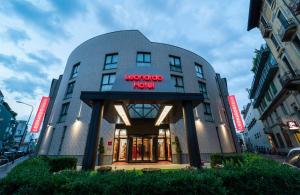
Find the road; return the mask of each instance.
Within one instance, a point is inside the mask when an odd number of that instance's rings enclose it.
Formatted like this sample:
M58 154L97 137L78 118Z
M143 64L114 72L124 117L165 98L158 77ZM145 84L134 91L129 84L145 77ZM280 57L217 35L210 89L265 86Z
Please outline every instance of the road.
M27 157L29 156L26 156L22 157L18 159L15 160L13 164L10 162L4 165L1 165L0 168L0 179L4 178L10 170L20 163L29 158Z

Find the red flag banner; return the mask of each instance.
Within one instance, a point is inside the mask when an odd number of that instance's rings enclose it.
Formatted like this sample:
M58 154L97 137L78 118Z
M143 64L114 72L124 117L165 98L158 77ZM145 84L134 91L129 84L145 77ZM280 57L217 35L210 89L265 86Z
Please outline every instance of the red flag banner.
M245 129L241 116L236 100L235 96L233 95L231 95L227 97L228 99L229 104L231 109L235 124L237 130L240 131L244 131Z
M50 98L45 96L43 97L42 98L39 106L34 120L31 128L31 133L38 133L42 122L45 115L45 113L47 109Z

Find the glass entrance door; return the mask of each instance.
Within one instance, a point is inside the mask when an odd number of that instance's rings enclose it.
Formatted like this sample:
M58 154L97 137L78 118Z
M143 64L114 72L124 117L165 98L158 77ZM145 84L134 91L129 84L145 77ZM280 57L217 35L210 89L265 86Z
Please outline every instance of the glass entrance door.
M153 138L141 137L132 137L132 142L131 159L133 161L151 161L153 157L152 149L153 143Z

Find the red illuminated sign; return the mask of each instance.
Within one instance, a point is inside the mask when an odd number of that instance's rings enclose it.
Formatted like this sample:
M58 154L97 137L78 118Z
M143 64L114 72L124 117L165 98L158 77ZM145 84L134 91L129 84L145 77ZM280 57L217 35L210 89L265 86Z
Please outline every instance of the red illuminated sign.
M236 127L237 130L240 131L244 131L245 129L241 116L236 100L234 95L232 95L227 97L229 102L229 103L233 116Z
M110 147L112 145L112 141L108 141L107 143Z
M48 104L50 99L49 97L42 97L40 104L38 108L37 113L33 122L31 129L31 133L38 133L40 128L40 126L43 120L45 113L47 109Z
M164 78L162 75L150 74L127 74L129 75L125 75L124 79L127 81L132 81L133 83L133 88L136 89L153 89L155 88L155 84L156 82L160 82L165 79Z

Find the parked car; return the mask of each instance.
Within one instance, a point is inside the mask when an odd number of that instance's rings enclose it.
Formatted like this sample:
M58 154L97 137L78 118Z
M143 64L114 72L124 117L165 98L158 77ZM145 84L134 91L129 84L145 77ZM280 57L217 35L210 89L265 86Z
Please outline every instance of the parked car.
M295 166L295 167L300 168L300 147L295 148L291 149L287 155L285 162L286 163L290 165Z
M10 161L14 160L16 155L15 156L15 152L4 152L4 156L10 160L8 161Z
M7 157L1 156L0 157L0 166L9 162L9 159Z

